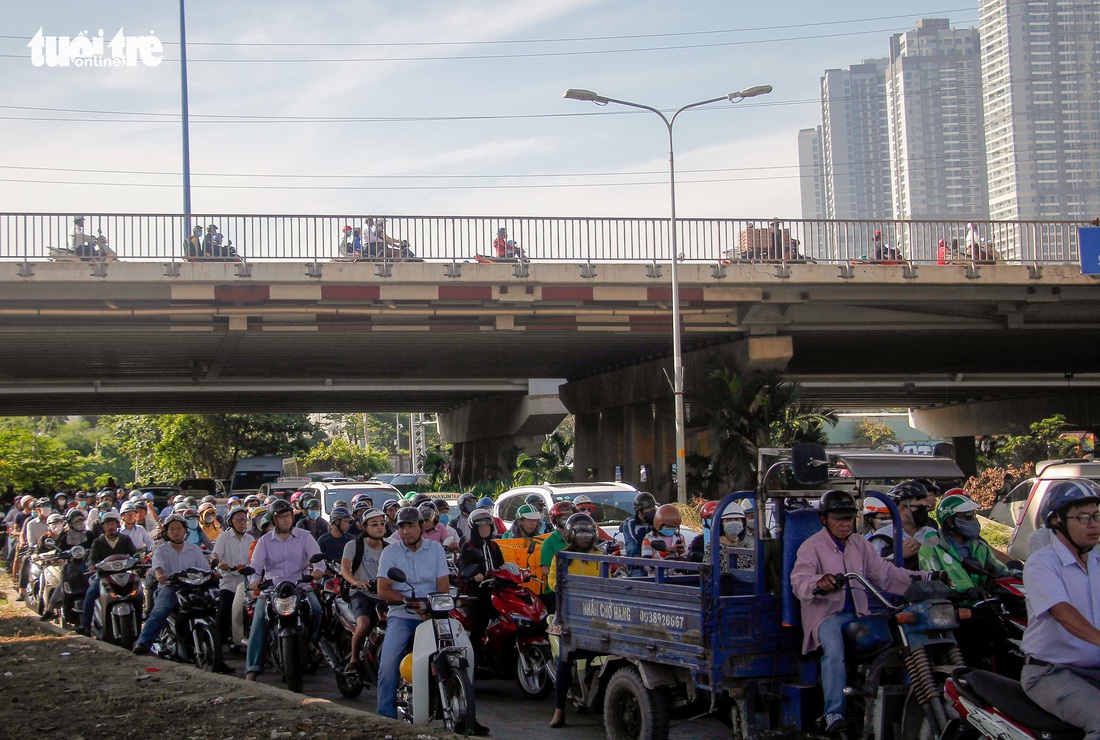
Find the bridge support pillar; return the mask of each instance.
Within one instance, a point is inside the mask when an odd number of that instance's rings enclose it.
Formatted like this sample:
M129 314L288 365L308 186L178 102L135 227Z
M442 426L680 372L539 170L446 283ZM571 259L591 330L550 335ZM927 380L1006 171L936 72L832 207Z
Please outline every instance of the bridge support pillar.
M574 478L578 481L588 480L590 475L592 480L599 480L598 461L596 451L598 447L600 416L598 412L576 413L574 420L574 443L573 447L574 463Z
M509 453L516 448L528 454L537 454L541 449L546 436L554 431L568 413L558 397L558 389L562 381L537 379L529 382L528 395L467 404L439 416L441 437L454 444L454 472L451 477L463 485L487 478L497 478L505 470Z

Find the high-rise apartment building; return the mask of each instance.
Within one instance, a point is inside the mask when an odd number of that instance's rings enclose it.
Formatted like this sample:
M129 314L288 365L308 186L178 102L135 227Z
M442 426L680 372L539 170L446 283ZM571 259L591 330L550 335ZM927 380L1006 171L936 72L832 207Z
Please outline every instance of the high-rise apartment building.
M980 0L981 62L990 217L996 220L1087 220L1100 212L1100 1L1085 0Z
M821 125L814 128L801 129L798 134L798 149L802 219L825 219L825 183L821 141L822 132Z
M886 106L885 72L888 58L866 60L845 70L837 69L827 70L821 80L822 127L821 141L825 180L825 217L831 219L888 219L892 217L889 145Z
M921 19L914 29L891 37L889 65L886 71L886 90L893 214L899 220L968 220L988 217L983 127L979 35L976 29L951 29L948 19Z

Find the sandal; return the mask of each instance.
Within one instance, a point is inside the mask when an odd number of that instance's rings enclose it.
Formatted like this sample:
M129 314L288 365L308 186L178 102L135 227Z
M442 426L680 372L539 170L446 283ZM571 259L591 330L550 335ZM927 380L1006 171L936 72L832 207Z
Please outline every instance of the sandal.
M349 661L344 670L344 674L353 674L358 673L359 668L358 661L353 660Z

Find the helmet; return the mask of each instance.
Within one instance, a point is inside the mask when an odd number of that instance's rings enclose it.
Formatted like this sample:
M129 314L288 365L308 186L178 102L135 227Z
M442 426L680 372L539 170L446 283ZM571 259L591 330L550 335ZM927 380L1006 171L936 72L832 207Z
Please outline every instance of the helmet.
M200 504L204 504L208 503L212 505L216 503L216 498L212 495L206 495L201 498Z
M421 504L417 507L420 512L422 521L429 522L438 519L438 511L433 502L429 501Z
M43 497L44 498L39 498L34 502L35 508L51 507L51 503L48 499Z
M248 510L250 519L254 519L267 513L268 509L263 506L255 506Z
M382 506L382 510L383 512L387 511L392 508L397 507L399 508L401 504L397 499L388 499Z
M385 513L381 510L374 508L370 508L368 507L362 515L361 520L364 524L371 519L382 517L386 517Z
M863 512L864 516L871 516L882 515L887 516L891 513L884 503L875 499L864 499Z
M845 516L854 516L859 513L854 498L851 493L846 491L834 490L829 490L821 497L818 509L820 514L824 515L833 514L839 514Z
M565 525L566 529L565 538L567 545L572 546L577 542L578 536L589 535L592 539L588 541L590 545L597 535L597 529L594 521L591 516L583 513L576 513L569 517Z
M262 515L257 525L257 527L261 533L265 533L274 526L273 519L269 511Z
M249 514L248 510L243 507L244 506L236 505L231 507L227 513L226 522L231 521L236 514L241 513Z
M535 507L529 504L525 504L520 506L517 512L517 519L537 520L541 520L541 515Z
M411 652L403 658L399 666L399 671L402 678L407 684L412 685L413 681L413 655Z
M243 502L246 507L252 507L260 504L261 500L259 496L254 494L252 494L245 497Z
M507 234L507 231L505 227L500 227L497 232L498 236L502 236Z
M290 504L295 504L299 502L299 501L303 495L303 491L295 491L290 495L289 500Z
M272 494L265 497L262 503L266 506L270 506L275 501L280 499L280 497Z
M357 503L361 501L365 501L369 504L373 505L373 499L369 494L360 492L354 495L351 499L351 505L354 507Z
M198 505L198 502L194 496L188 496L183 499L187 504L189 508L197 509Z
M719 502L715 501L707 501L700 507L699 514L700 518L705 520L712 518L718 507Z
M319 509L323 507L320 500L311 496L303 496L299 503L302 509Z
M966 495L965 489L960 488L951 488L945 492L944 496L959 495Z
M84 223L84 219L85 220L83 216L78 216L73 218L73 224L78 223Z
M477 504L478 508L488 507L492 507L494 504L494 500L490 497L486 496L478 500Z
M216 506L214 502L208 502L204 501L204 502L200 504L198 510L200 514L207 510L214 510L216 513Z
M938 247L946 247L946 240L941 238L938 242Z
M101 523L105 522L109 520L120 521L120 516L118 510L112 509L104 513L99 516L98 521Z
M723 511L720 518L722 520L737 518L745 519L745 511L737 502L730 502Z
M65 520L70 523L73 519L80 518L87 518L83 510L76 508L69 510L65 515Z
M399 509L395 518L398 525L402 523L421 523L422 519L421 515L421 511L418 507L410 506L406 506Z
M184 512L188 509L187 504L183 501L177 501L173 506L173 513L178 513L182 514Z
M939 503L936 510L937 520L942 523L955 514L976 511L980 508L971 498L965 495L957 494L952 494L943 498Z
M132 513L136 512L137 508L132 501L127 501L122 504L119 511L120 515L128 513Z
M658 508L654 517L653 524L654 529L660 529L665 526L679 528L682 522L682 517L678 508L672 504L664 504Z
M483 523L491 525L493 524L493 515L489 512L483 509L477 509L469 515L468 521L472 532L474 531L477 526Z
M577 496L573 499L573 503L578 507L582 504L589 504L593 503L591 499L587 496L583 494Z
M330 513L329 518L330 523L334 523L343 520L352 518L350 513L345 507L334 507Z
M525 499L525 503L536 507L540 512L546 510L546 503L542 495L535 493L531 493Z
M353 516L358 517L362 512L373 508L369 502L361 500L353 504L350 510Z
M888 494L893 500L898 502L913 499L926 498L929 492L926 487L920 482L916 480L910 480L898 484L891 489Z
M471 493L462 493L457 500L458 507L461 512L469 514L475 510L477 505L476 496Z
M181 513L185 519L197 519L199 516L199 511L193 508L187 508Z
M577 513L578 509L574 502L570 501L560 501L551 508L549 516L552 523L556 526L564 526L567 518L573 514Z
M276 516L294 511L290 503L281 499L279 499L272 503L267 512L271 515L273 522Z
M151 492L145 492L141 494L144 501L152 501L155 499L155 495Z
M235 495L230 495L226 500L227 505L231 505L241 501L240 497Z
M352 227L349 225L345 225L343 228L343 233L347 233L352 231Z
M1060 516L1069 506L1091 503L1100 503L1100 486L1091 480L1082 478L1077 478L1057 481L1051 484L1044 499L1043 514L1043 521L1047 527L1051 529L1051 521L1055 515Z
M925 478L918 479L913 479L918 483L922 485L930 494L936 495L940 492L940 488L933 480Z
M49 515L47 519L47 524L51 525L59 523L63 523L66 519L60 514L55 512Z
M186 528L186 520L181 515L174 513L166 517L161 522L161 531L166 532L170 524L174 522L177 522L181 524Z
M409 504L413 506L420 506L425 503L431 503L431 498L425 494L421 493L414 493L408 501Z
M653 495L647 492L640 492L633 498L633 506L635 513L638 513L645 509L657 507L657 503Z

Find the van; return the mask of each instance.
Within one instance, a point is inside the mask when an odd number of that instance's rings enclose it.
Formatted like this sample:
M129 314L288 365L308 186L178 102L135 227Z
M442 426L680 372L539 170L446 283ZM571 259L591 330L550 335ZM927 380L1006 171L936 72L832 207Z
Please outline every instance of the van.
M272 456L262 456L239 459L234 468L230 483L229 493L238 495L256 492L262 484L272 482L283 476L283 458Z
M1029 554L1028 539L1035 530L1043 528L1042 517L1042 508L1045 501L1047 490L1054 481L1075 478L1086 478L1100 483L1100 462L1093 459L1044 460L1036 465L1034 482L1027 494L1026 502L1021 506L1018 500L1023 497L1014 489L1013 493L1017 494L1014 502L1016 510L1020 511L1008 550L1008 557L1025 562Z

